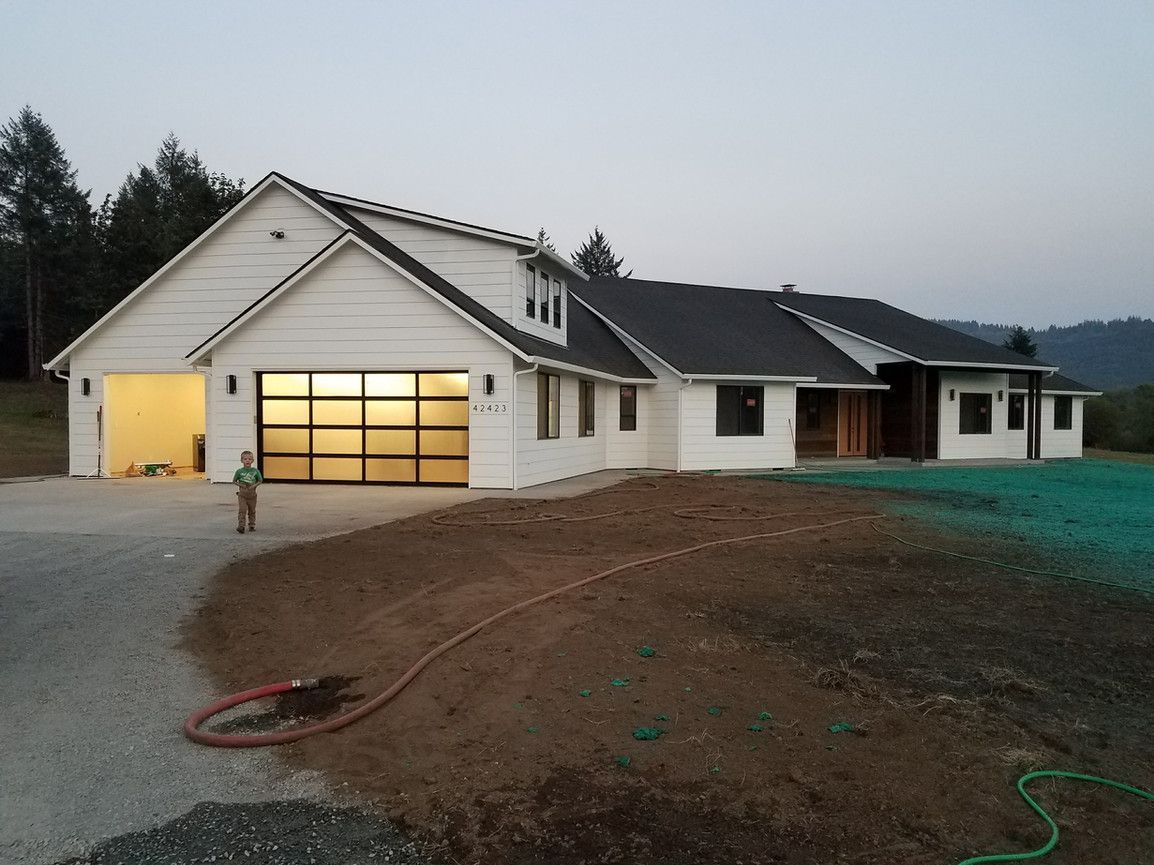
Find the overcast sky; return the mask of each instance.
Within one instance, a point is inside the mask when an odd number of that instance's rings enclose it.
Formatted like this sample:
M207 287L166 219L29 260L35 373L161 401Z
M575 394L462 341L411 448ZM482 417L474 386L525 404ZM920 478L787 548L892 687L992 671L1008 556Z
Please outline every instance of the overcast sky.
M1154 3L1140 2L830 2L328 3L58 3L39 0L0 9L0 113L9 118L27 102L51 124L96 204L172 130L213 169L253 182L274 169L314 186L525 234L544 224L562 253L571 251L598 223L638 278L757 287L793 282L807 292L874 296L923 315L1042 325L1154 312Z

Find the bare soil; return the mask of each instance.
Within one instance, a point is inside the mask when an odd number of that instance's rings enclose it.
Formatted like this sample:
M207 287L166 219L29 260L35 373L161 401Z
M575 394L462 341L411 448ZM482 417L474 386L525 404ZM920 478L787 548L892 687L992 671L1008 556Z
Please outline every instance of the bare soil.
M441 658L387 706L353 726L284 748L291 762L317 770L404 825L444 861L459 863L949 863L977 853L1030 850L1048 835L1014 793L1015 778L1034 767L1081 771L1154 788L1150 734L1154 709L1154 599L1139 594L1028 576L905 547L860 523L729 545L621 573L502 621ZM308 674L349 677L270 709L269 719L326 717L381 691L435 644L509 604L624 562L710 540L824 522L875 511L892 494L731 478L674 477L626 483L613 493L545 503L486 500L450 512L514 519L546 512L587 515L660 504L669 506L595 521L456 529L419 517L237 563L218 575L208 600L186 626L186 645L209 667L224 692ZM1154 863L1154 809L1137 799L1069 782L1042 782L1036 788L1063 830L1053 862ZM975 543L908 519L888 518L886 529L919 542L973 553ZM802 512L760 522L678 518L673 509L706 503L743 506L737 514ZM981 555L1028 563L1031 551L983 542ZM633 739L644 726L664 731L654 742ZM830 733L837 722L853 724L853 732Z

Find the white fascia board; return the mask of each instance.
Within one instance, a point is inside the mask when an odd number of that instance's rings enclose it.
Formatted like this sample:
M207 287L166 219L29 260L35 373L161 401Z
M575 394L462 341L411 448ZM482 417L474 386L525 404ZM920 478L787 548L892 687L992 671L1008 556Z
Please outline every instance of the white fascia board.
M914 362L924 364L928 362L914 356L845 328L808 314L799 311L781 303L773 301L780 309L804 319L817 323L860 340L864 342L892 353Z
M543 368L545 367L587 375L591 378L597 378L623 384L650 385L657 384L656 379L644 378L624 377L577 365L554 360L543 356L530 356L527 361L534 363Z
M696 381L751 381L774 382L801 383L817 383L817 376L799 376L795 375L783 376L748 375L736 375L705 373L686 373L684 377Z
M922 362L928 366L933 366L984 369L994 372L1009 370L1016 370L1038 372L1043 372L1050 374L1057 372L1060 367L1050 366L1024 365L1016 364L1002 364L978 362L963 362L936 360Z
M538 243L537 246L541 254L551 261L563 267L571 274L577 277L583 281L589 281L589 276L583 271L554 251L545 246Z
M891 389L889 385L885 384L859 384L837 383L825 383L819 382L805 386L816 389L873 390L883 391Z
M289 278L280 286L232 322L227 327L201 347L195 357L190 358L190 362L198 362L213 347L225 339L246 321L273 302L288 289L349 243L353 243L374 257L387 267L396 272L450 310L464 319L522 360L529 361L529 356L478 321L396 263L384 256L350 231Z
M55 357L43 365L43 369L50 370L59 368L65 358L125 307L178 264L222 225L242 210L262 192L271 185L275 184L289 191L317 211L322 213L345 229L349 227L338 221L329 213L318 207L290 186L282 181L274 174L270 174L199 236L139 286L131 292Z
M647 353L655 359L670 372L674 375L684 379L689 378L671 364L666 361L651 349L622 329L596 309L576 295L570 293L570 298L577 301L613 331L617 335L625 341L632 344Z
M1043 388L1041 392L1043 396L1062 396L1083 397L1087 398L1101 396L1103 392L1070 391L1066 390L1050 390ZM1013 394L1028 394L1028 389L1022 388L1010 388L1009 392Z

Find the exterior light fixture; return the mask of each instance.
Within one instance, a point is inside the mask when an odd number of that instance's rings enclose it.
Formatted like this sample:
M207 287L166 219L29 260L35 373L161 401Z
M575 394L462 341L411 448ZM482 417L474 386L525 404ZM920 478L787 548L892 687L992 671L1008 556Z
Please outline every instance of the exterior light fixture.
M1004 391L1002 390L998 390L997 393L997 400L1000 402L1004 401Z
M91 392L91 382L89 378L86 377L81 379L81 394L84 396L89 396Z
M483 377L483 391L485 395L492 395L495 391L495 375L491 374L485 374Z
M949 391L949 401L954 401L955 399L955 389L951 388Z
M226 392L231 395L237 394L237 377L233 374L228 374L225 381L226 387Z

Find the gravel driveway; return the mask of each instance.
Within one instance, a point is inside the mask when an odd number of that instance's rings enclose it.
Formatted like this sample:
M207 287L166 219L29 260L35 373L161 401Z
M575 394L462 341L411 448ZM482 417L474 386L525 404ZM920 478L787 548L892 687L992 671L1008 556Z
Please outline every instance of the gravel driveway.
M321 779L283 770L271 750L208 750L184 740L179 727L191 709L217 695L176 645L179 620L193 608L207 579L226 562L290 543L349 530L477 497L467 490L408 490L397 488L267 487L262 491L259 534L239 536L234 532L235 500L229 488L193 481L160 478L117 481L54 480L0 486L0 717L6 740L0 759L0 862L41 863L84 853L101 839L154 826L184 813L203 801L231 803L326 797Z
M411 861L412 853L386 824L369 827L363 812L334 810L321 778L284 769L272 750L213 750L191 744L179 732L190 710L219 695L176 645L180 619L194 607L209 577L228 562L296 542L346 532L493 494L459 489L274 485L261 490L258 535L235 534L235 498L228 486L175 478L118 480L53 479L31 483L0 483L0 726L6 738L0 753L0 861L8 865L39 865L75 855L92 862L213 861L239 855L247 862ZM616 482L624 473L604 472L511 495L526 497L569 495ZM285 846L282 826L250 831L259 814L279 813L283 808L289 825L305 827L301 852ZM362 850L309 844L310 833L368 839ZM218 844L206 834L211 827L227 840ZM265 803L266 810L238 803ZM194 834L201 842L185 850ZM285 678L309 671L285 671Z

